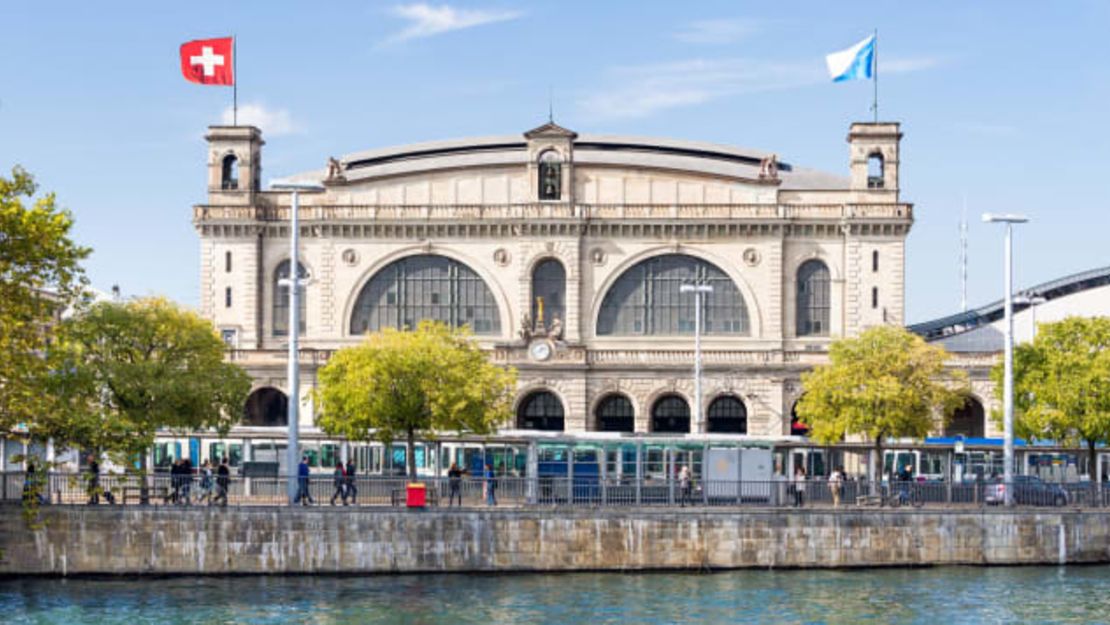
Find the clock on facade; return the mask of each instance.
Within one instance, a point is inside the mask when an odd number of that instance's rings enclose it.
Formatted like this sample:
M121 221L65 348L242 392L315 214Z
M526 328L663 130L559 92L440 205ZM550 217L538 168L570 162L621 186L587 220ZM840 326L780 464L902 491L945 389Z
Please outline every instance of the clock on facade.
M530 356L535 360L540 361L544 361L550 358L552 354L552 347L547 341L537 341L530 346L529 351Z

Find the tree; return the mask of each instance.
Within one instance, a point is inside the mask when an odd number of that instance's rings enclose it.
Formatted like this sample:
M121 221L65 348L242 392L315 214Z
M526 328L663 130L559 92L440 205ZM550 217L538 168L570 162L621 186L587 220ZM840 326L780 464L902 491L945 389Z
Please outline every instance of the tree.
M1040 324L1034 341L1016 346L1014 357L1014 385L1015 433L1022 437L1047 439L1075 445L1082 441L1087 445L1092 476L1097 464L1096 445L1110 442L1110 317L1069 317L1057 322ZM1002 396L1003 364L999 362L992 371L998 397ZM994 418L999 425L1003 415L995 413Z
M159 297L119 303L100 303L62 323L57 343L49 352L51 394L64 400L56 410L35 420L32 432L69 447L114 453L130 461L138 454L144 470L147 450L152 446L155 433L162 428L200 429L214 428L224 433L238 418L252 382L242 367L223 361L226 347L208 321Z
M321 410L316 422L326 432L357 440L376 439L388 444L403 434L409 445L407 460L409 477L416 477L414 446L417 436L428 439L443 431L486 433L510 418L515 372L492 364L486 355L472 340L467 330L454 330L441 323L424 321L413 332L388 329L369 335L362 344L338 350L318 373L319 384L315 395Z
M927 344L922 338L900 327L878 326L867 330L857 337L838 340L830 346L828 363L802 375L804 393L798 403L797 412L801 420L810 427L810 437L824 444L837 442L850 434L863 436L873 442L875 455L870 463L869 478L876 479L875 468L881 460L883 439L889 437L923 437L950 417L966 398L966 373L946 368L947 353L943 348Z
M14 425L27 422L37 415L52 410L51 397L42 391L48 371L43 355L54 331L54 322L58 314L78 297L86 283L80 264L91 250L77 245L69 238L73 222L69 212L58 208L53 194L43 195L28 206L24 202L33 198L37 189L32 177L23 169L15 167L11 179L0 177L0 431L9 431Z

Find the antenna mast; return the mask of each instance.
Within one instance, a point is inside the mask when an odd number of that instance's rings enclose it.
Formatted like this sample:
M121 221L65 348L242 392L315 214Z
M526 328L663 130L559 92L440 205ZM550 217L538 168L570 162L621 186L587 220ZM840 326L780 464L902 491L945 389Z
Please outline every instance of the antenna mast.
M963 199L963 206L959 230L960 232L960 283L961 295L960 299L961 307L961 312L967 312L967 267L968 263L967 244L967 198L965 193Z

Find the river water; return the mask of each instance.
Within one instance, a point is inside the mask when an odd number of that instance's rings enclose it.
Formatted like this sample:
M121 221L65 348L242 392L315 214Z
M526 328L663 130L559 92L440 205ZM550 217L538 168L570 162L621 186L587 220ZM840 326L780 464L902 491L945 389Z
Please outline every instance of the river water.
M0 580L0 622L7 624L190 624L251 623L281 625L306 623L354 625L364 623L443 624L477 623L554 624L645 623L913 623L951 625L958 623L1110 623L1110 567L943 568L827 571L741 571L706 574L668 573L627 574L607 573L481 575L477 574L349 577L245 577L133 579Z

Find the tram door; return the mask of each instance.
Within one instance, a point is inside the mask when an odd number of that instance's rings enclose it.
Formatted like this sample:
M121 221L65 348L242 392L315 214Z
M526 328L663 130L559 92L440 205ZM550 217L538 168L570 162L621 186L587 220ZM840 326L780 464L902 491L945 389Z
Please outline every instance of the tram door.
M801 448L790 451L790 465L786 467L787 471L786 475L791 478L799 466L804 468L807 479L826 477L829 471L825 449Z

